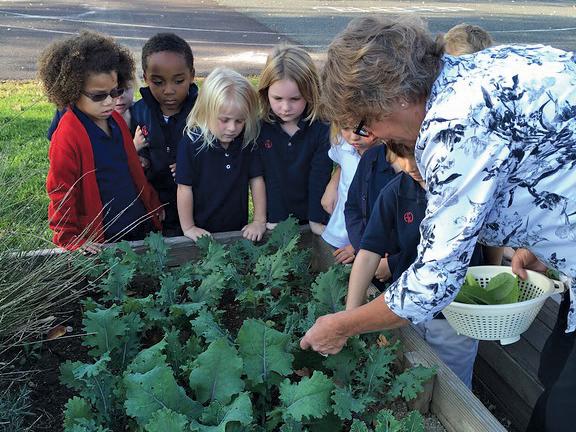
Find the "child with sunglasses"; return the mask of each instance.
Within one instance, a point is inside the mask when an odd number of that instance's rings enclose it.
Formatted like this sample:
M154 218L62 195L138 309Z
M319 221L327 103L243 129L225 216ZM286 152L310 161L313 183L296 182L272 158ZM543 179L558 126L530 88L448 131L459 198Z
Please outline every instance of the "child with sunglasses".
M93 32L83 32L78 36L54 43L43 52L39 60L39 75L49 100L62 110L67 108L52 136L49 151L50 164L46 184L50 201L48 211L50 228L54 231L54 243L69 250L80 249L93 253L98 252L100 243L122 240L138 240L154 229L161 229L159 211L161 204L154 189L148 184L139 160L127 125L115 108L118 97L123 93L126 83L134 78L134 62L128 50L115 43L112 39Z

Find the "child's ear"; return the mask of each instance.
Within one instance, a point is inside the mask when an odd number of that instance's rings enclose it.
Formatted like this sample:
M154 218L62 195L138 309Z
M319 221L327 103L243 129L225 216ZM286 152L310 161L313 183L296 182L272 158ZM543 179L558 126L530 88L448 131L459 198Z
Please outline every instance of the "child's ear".
M195 69L193 66L190 70L191 76L191 81L194 81L195 77Z

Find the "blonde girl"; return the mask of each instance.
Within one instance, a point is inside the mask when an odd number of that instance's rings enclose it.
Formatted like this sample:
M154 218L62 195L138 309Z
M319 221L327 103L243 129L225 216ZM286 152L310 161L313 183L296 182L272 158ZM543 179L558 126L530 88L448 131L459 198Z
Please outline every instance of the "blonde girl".
M272 229L278 223L293 214L301 223L309 223L311 230L317 234L321 234L329 217L321 206L321 199L332 172L332 163L328 156L329 142L329 126L318 119L319 103L319 81L316 68L309 54L301 48L290 46L278 46L269 57L265 67L261 74L258 88L263 118L258 144L262 160L266 182L268 228Z
M224 68L217 68L206 78L194 107L188 117L184 136L178 148L176 181L178 185L177 194L177 204L180 222L184 235L195 241L200 237L216 232L241 230L244 237L253 241L261 240L266 228L266 194L260 157L254 146L260 129L258 117L258 96L251 84L237 72ZM250 187L254 206L254 220L248 224L248 191Z

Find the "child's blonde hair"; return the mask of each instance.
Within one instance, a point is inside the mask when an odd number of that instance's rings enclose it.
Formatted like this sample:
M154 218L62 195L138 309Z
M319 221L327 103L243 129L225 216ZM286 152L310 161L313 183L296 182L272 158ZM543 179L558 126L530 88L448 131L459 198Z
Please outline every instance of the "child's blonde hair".
M492 38L488 32L479 26L463 23L451 28L443 37L444 43L444 49L447 54L457 56L474 53L490 47L494 44Z
M247 79L237 72L227 68L216 68L207 77L201 87L195 104L188 117L185 132L194 140L202 136L204 143L201 149L215 146L216 138L212 131L222 108L226 106L235 105L241 112L245 120L243 140L243 148L250 144L254 145L259 134L260 128L258 113L259 108L258 95L255 89Z
M259 80L258 92L264 120L271 123L275 121L268 97L268 90L271 85L278 81L286 79L294 81L297 85L300 92L304 99L307 103L306 107L304 120L309 121L313 121L317 119L319 106L319 79L316 67L311 57L304 49L295 46L281 45L275 48L273 52L268 58Z

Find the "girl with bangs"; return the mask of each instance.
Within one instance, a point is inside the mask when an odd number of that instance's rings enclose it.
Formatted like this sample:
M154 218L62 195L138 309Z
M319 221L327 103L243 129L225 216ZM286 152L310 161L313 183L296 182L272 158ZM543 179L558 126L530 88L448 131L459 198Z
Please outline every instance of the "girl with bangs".
M263 165L266 184L268 213L268 228L272 229L279 222L291 215L295 216L301 224L309 223L311 230L316 234L322 234L329 217L322 207L321 200L331 175L333 165L327 153L330 147L329 126L318 119L319 103L319 80L316 68L309 54L301 48L290 46L279 46L269 57L259 80L259 95L264 117L258 142Z
M199 93L197 101L188 118L184 136L178 147L176 182L178 186L177 193L177 202L180 224L185 236L195 241L202 236L217 232L241 230L244 237L253 241L260 240L266 229L266 196L262 165L258 152L254 149L259 130L257 93L250 83L238 73L229 69L216 68L206 79ZM250 188L254 205L254 220L248 224L248 190Z

